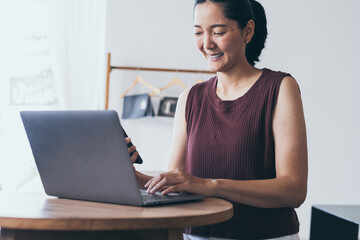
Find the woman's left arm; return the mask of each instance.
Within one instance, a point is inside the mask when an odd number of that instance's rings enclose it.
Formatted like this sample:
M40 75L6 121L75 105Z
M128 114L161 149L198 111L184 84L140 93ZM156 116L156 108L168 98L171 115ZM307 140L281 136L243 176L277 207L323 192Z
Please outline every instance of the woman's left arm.
M285 77L281 83L277 101L273 116L273 127L275 147L275 156L276 178L263 180L250 180L204 179L195 177L181 171L175 171L164 173L148 182L147 186L150 192L155 192L167 186L163 193L178 192L182 191L209 196L214 196L223 198L248 205L265 208L288 207L298 207L305 201L307 190L307 176L308 172L307 153L307 145L305 121L300 93L297 82L291 77Z
M215 180L212 188L214 196L219 196L231 200L249 205L268 208L281 207L298 207L305 201L307 190L307 177L308 173L307 152L307 142L305 122L301 98L299 88L297 82L291 77L285 77L281 83L277 101L273 116L273 127L275 147L275 156L276 178L265 180L236 181L230 180Z

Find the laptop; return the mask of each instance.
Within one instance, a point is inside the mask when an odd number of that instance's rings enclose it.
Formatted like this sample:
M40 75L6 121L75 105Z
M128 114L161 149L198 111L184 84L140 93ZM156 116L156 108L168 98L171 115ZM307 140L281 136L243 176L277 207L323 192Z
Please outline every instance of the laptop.
M20 113L34 157L39 174L46 194L63 198L121 204L139 206L144 206L198 200L204 196L188 194L171 194L164 196L160 193L152 195L143 190L139 190L134 169L131 162L123 130L117 112L110 110L100 110L98 111L24 111Z

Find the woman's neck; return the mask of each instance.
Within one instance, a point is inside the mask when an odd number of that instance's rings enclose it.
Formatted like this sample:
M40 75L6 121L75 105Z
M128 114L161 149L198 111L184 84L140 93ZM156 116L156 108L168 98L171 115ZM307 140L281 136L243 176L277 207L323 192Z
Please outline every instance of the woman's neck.
M224 72L217 72L218 80L217 85L216 92L219 98L223 100L233 100L243 95L247 92L260 76L263 71L254 67L249 64L248 64L234 68L230 71Z

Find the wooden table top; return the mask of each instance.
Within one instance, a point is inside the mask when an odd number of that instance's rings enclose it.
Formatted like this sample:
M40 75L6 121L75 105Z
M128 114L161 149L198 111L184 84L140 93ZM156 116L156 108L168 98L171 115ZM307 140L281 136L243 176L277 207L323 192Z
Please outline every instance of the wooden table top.
M74 200L51 197L47 196L43 193L20 193L8 194L2 193L0 196L0 227L14 229L49 230L122 230L145 229L179 228L187 226L200 226L213 224L230 219L233 215L233 209L232 204L224 200L215 198L205 198L202 200L192 202L148 207L138 207L122 205Z

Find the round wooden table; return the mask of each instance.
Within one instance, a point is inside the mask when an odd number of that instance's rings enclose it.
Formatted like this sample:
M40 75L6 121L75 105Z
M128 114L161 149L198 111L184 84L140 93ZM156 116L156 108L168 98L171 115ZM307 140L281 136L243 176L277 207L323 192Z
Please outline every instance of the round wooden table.
M137 207L122 205L65 199L46 196L44 193L26 193L6 194L2 193L0 197L0 223L1 231L0 240L26 240L33 239L42 240L69 239L73 240L112 239L165 239L178 240L182 239L183 228L187 226L200 226L213 224L229 220L233 215L233 209L232 204L224 200L215 198L206 198L198 201L151 207Z

